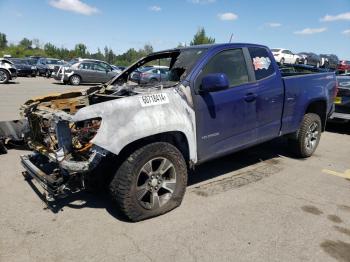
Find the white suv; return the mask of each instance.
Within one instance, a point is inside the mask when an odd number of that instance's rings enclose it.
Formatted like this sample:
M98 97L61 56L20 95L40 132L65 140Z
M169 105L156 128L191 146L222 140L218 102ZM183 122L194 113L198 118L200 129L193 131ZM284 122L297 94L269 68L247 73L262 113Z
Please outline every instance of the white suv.
M298 64L300 60L300 57L289 50L285 49L277 48L275 49L271 49L272 54L273 54L276 61L282 65L285 63L290 64Z

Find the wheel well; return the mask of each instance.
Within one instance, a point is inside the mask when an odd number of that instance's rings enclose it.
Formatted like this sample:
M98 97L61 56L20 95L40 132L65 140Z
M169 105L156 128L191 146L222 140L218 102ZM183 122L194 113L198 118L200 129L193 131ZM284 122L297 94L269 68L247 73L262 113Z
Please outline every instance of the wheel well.
M11 75L9 71L5 68L0 68L0 71L3 71L9 74L10 75Z
M304 113L314 113L320 116L322 124L322 131L326 130L325 129L327 114L327 105L325 101L321 100L319 101L315 101L310 104L307 108L306 112Z
M166 142L171 144L177 148L182 154L186 162L189 163L189 147L187 139L185 135L181 132L177 131L172 131L174 132L168 132L157 134L140 139L133 142L124 147L118 155L119 158L120 156L123 160L124 159L126 158L136 150L148 144L156 142Z

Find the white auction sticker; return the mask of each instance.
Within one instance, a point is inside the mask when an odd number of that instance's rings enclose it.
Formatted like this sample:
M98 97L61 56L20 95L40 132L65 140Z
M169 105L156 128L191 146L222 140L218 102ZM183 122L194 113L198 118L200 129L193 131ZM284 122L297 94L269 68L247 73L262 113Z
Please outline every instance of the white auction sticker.
M170 103L168 97L166 93L156 93L158 94L142 95L139 99L142 107L149 106L158 105Z

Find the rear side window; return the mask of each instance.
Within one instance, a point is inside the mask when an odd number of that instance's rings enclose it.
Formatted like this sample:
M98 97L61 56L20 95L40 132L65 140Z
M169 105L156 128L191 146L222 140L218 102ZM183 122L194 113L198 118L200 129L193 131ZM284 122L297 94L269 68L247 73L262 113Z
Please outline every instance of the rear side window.
M254 72L255 72L255 76L256 80L260 80L268 77L274 74L275 72L272 62L269 56L269 52L264 48L256 47L252 47L248 49L252 60Z
M225 73L229 80L230 87L241 85L249 82L249 79L247 67L243 53L242 49L235 49L231 50L228 50L221 52L213 57L206 65L203 69L201 73L196 82L198 86L200 85L203 77L209 74L218 73Z
M90 63L81 63L78 68L81 69L87 70L91 70L92 68L92 64Z

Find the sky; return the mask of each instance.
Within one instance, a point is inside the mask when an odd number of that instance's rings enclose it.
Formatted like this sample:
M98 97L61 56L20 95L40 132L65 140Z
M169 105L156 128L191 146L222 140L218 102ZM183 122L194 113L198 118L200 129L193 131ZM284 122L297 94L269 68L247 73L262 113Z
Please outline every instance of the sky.
M338 55L340 59L350 59L350 0L171 0L141 0L135 1L107 0L0 0L0 32L5 33L10 43L16 43L24 37L31 39L36 38L42 43L50 42L59 47L74 48L75 44L83 42L91 53L108 46L119 54L130 48L142 48L146 43L152 45L156 51L175 47L180 43L189 44L199 27L204 27L208 36L215 38L217 43L229 42L232 33L234 42L241 42L263 44L273 48L285 48L297 53L302 51L319 53L333 53Z

